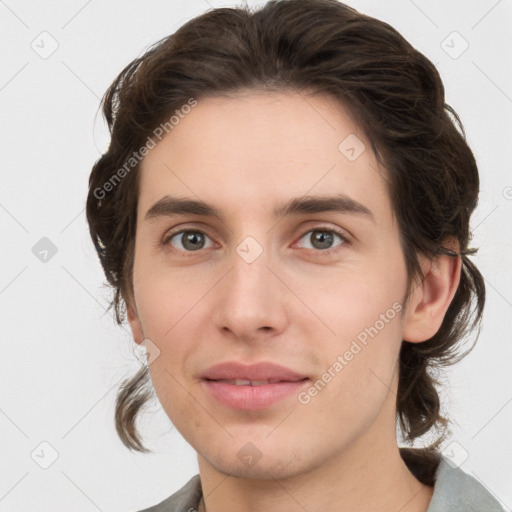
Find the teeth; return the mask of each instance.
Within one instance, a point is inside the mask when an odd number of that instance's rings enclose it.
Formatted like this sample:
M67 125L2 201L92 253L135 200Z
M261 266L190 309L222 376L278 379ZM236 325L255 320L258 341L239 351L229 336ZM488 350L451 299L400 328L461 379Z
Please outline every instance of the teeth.
M251 385L251 381L250 380L236 379L234 383L239 386L240 385Z
M270 384L268 380L260 380L258 381L251 381L251 385L254 386L258 386Z
M253 381L242 379L236 379L234 382L235 385L246 385L257 386L266 385L269 383L268 380L257 380Z
M270 381L266 380L256 380L252 381L244 379L222 379L217 382L222 382L239 386L255 386L268 385Z

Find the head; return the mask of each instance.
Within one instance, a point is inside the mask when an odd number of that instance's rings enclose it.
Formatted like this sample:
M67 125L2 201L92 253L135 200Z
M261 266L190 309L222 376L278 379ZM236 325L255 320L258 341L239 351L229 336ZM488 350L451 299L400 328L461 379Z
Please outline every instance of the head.
M443 85L436 68L392 27L333 0L270 2L254 13L240 8L218 8L191 20L124 68L105 94L102 107L112 138L108 149L95 164L90 175L87 215L91 234L107 279L114 291L112 303L118 324L128 320L136 343L148 339L158 347L161 355L122 386L116 401L116 427L123 443L133 450L146 451L134 422L154 391L172 422L197 451L214 465L227 467L249 440L267 455L268 464L285 472L284 464L296 455L296 466L320 464L331 450L346 450L388 420L398 421L404 439L409 442L435 429L445 432L449 421L441 413L436 377L429 370L457 362L463 340L480 323L485 297L483 278L471 260L469 219L477 204L479 183L477 167L457 114L445 102ZM217 406L204 391L201 376L211 365L229 360L280 362L310 378L309 385L282 411L276 403L265 412L238 412ZM318 203L318 198L344 198L342 212ZM195 205L195 214L183 214L193 200L212 206ZM321 424L323 433L313 440L310 433ZM170 198L188 200L177 210ZM277 423L293 409L293 421Z

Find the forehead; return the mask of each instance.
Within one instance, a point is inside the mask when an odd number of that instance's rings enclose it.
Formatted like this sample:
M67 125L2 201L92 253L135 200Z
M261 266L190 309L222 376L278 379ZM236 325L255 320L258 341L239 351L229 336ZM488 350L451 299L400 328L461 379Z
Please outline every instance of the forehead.
M343 194L360 203L372 206L371 211L381 208L380 216L392 213L383 171L379 166L364 134L341 103L326 95L309 95L304 92L250 92L230 97L218 96L199 99L196 106L180 117L179 121L145 157L140 167L139 211L143 214L165 195L199 199L235 215L259 216L265 212L272 217L276 204L283 203L294 196Z

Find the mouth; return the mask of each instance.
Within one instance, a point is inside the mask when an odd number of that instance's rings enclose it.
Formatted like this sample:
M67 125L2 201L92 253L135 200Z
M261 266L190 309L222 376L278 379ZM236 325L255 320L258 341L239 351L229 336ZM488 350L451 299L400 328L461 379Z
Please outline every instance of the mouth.
M270 362L260 362L249 364L234 360L218 364L210 368L200 375L203 387L207 395L215 400L216 404L240 411L251 411L267 409L273 405L297 395L310 379L305 375L284 366Z
M306 377L300 380L290 381L273 379L263 380L233 379L204 379L203 384L208 395L216 401L216 403L231 409L242 411L256 411L265 410L278 403L294 397L307 385L309 385L310 379Z

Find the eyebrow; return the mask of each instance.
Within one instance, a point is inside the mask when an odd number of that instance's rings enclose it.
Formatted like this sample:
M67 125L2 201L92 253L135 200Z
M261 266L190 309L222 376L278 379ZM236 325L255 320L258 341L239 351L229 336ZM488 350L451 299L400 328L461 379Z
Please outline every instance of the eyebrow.
M375 222L373 214L366 206L343 194L323 196L306 196L290 199L286 203L276 205L273 210L273 219L293 215L308 214L326 212L332 212L356 214ZM156 202L145 214L145 220L176 215L195 215L209 217L217 217L224 221L225 217L222 212L212 205L199 200L173 197L166 195Z

